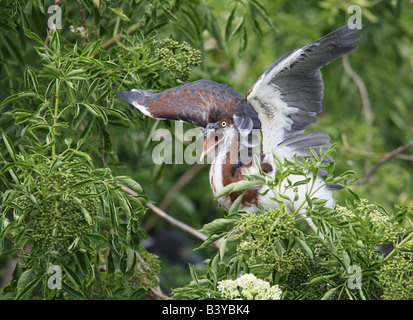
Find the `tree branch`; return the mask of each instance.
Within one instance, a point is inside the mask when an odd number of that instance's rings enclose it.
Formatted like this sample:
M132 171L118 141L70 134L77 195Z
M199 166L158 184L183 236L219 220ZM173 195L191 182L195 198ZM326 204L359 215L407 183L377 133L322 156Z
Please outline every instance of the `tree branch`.
M367 90L365 84L361 78L352 68L349 61L349 57L347 55L342 58L342 64L345 71L356 84L360 93L363 109L363 111L366 123L371 127L373 123L373 116ZM372 136L371 132L366 132L366 143L365 150L370 151ZM368 170L369 162L366 157L364 160L364 171L367 172Z
M173 226L177 227L182 230L194 236L202 241L205 241L208 237L197 230L182 222L172 217L158 207L150 203L149 203L145 205L150 209L156 214L166 220Z
M352 68L349 61L349 57L347 55L342 57L342 64L345 71L351 78L355 83L357 86L361 96L362 103L364 115L367 124L372 125L373 123L373 116L366 86L361 78Z
M174 226L194 236L200 240L204 242L207 238L207 236L197 230L186 224L172 217L155 205L151 203L146 204L147 209L148 208L154 213L166 220L173 226ZM122 190L131 195L135 196L139 195L138 194L129 188L123 185L120 185L122 189ZM210 245L216 248L219 248L219 244L215 242L216 243L214 243Z
M342 136L342 140L344 148L347 152L365 157L374 158L382 158L387 157L389 153L376 153L366 152L366 151L351 147L345 135L343 133ZM413 162L413 156L401 153L396 155L395 155L394 159L395 158L407 161Z
M104 43L102 44L102 48L105 49L107 49L112 46L123 37L122 33L120 33L115 36L111 38ZM133 25L126 30L126 34L131 34L141 26L142 25L138 22ZM96 58L98 54L98 52L96 52L94 56L94 58Z
M391 152L384 158L380 161L368 172L364 178L358 181L357 180L357 184L362 184L368 182L372 175L384 164L393 158L394 158L399 154L404 151L412 147L413 147L413 140L397 148Z
M166 210L170 205L182 189L198 174L205 168L206 164L200 164L192 167L182 175L180 177L177 181L172 187L164 198L159 205L160 210ZM159 218L159 216L151 216L145 224L143 228L147 232L149 232Z
M83 26L85 32L85 36L86 42L88 45L90 41L89 38L89 34L86 22L84 10L83 8L80 0L76 0L78 4L81 14Z

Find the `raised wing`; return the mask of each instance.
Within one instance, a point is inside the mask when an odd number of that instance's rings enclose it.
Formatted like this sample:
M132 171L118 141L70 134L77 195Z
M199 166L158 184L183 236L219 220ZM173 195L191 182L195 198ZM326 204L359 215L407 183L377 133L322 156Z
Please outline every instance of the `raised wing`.
M167 119L187 122L204 128L216 118L222 117L226 114L230 114L231 116L235 113L239 115L241 120L247 119L253 122L254 128L259 128L259 121L256 112L246 102L243 96L233 89L226 85L207 80L199 80L187 84L162 91L158 93L144 90L137 90L116 92L118 97L134 106L147 116L158 119Z
M261 122L263 139L262 143L263 153L271 156L273 148L281 157L291 158L295 154L302 157L310 157L310 147L316 151L322 146L328 145L330 136L321 132L303 134L304 130L312 123L316 122L316 114L322 111L323 85L320 68L350 52L358 48L352 43L362 36L354 33L359 29L351 29L346 25L302 48L294 50L284 55L277 60L267 69L250 89L246 97L247 101L256 111Z
M116 93L118 97L134 106L147 116L158 119L167 119L191 123L204 128L208 123L208 108L204 101L217 97L220 93L217 86L212 86L207 80L201 80L192 83L165 90L158 93L151 91L143 90L121 91Z

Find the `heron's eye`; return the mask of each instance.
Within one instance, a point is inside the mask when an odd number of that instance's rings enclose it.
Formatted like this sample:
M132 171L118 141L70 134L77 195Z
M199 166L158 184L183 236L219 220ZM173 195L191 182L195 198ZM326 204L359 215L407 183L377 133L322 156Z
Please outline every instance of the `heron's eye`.
M227 122L226 121L222 121L221 123L221 127L224 128L227 126Z

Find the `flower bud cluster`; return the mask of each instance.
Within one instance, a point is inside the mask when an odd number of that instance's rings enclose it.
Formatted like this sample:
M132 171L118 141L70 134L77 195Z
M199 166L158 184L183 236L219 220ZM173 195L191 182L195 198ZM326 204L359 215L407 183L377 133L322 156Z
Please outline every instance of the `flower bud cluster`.
M172 73L173 80L177 80L186 81L189 79L192 66L198 66L201 62L201 54L199 50L193 48L186 42L182 42L181 44L174 40L166 38L160 42L161 48L157 48L155 51L156 56L163 61L163 67Z
M21 209L20 211L30 224L30 226L27 230L27 234L33 242L34 248L41 252L50 251L61 253L67 252L73 243L82 239L83 236L90 231L93 226L91 224L99 209L99 198L90 183L79 187L74 187L84 179L83 175L91 175L91 170L86 165L76 161L72 161L63 164L58 168L54 170L48 170L47 166L39 169L38 175L36 179L37 188L30 193L25 193L14 200L15 205Z
M280 255L275 248L280 240L292 235L296 232L295 225L295 220L294 216L277 209L273 209L262 214L248 213L244 213L237 225L239 232L237 237L240 241L237 247L237 252L247 258L246 262L249 267L259 265L269 272L274 269L285 268L289 265L301 260L301 255L299 251L294 251L287 255Z
M413 300L413 257L409 255L406 254L402 255L398 255L389 260L386 264L382 266L378 275L380 283L384 288L383 294L381 298L384 300Z

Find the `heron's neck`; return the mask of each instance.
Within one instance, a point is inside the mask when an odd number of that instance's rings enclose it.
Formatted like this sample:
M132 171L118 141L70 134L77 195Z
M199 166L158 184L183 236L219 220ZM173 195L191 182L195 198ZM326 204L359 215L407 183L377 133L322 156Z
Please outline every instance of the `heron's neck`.
M244 171L250 171L256 169L253 165L252 156L249 162L245 161L244 157L240 157L237 143L233 141L224 149L219 151L211 164L210 171L210 185L215 196L221 189L230 184L244 179L243 175ZM223 196L217 199L218 204L227 210L229 210L236 199L243 194L240 209L243 210L247 210L254 212L258 210L257 203L258 195L257 191L252 187L245 191L232 192L228 195Z
M245 161L244 157L241 157L237 135L236 133L231 136L220 146L218 146L216 155L211 163L210 174L210 180L214 193L215 193L225 186L232 183L243 179L242 173L242 168L252 166L252 157L250 161Z

